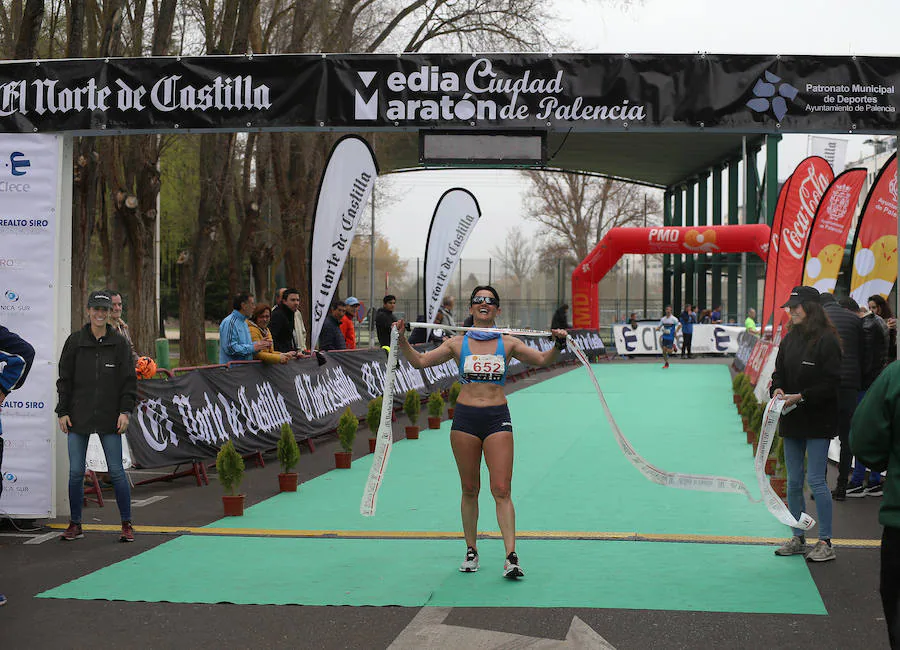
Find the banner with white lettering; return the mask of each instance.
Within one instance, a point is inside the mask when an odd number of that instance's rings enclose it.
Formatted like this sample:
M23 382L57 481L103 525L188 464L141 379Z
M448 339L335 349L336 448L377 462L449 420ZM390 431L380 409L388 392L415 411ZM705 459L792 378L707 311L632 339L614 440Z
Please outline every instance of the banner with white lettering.
M242 454L274 448L280 435L280 426L286 422L300 440L323 434L334 429L343 410L348 406L360 418L366 414L369 401L383 394L387 357L382 348L324 353L326 363L320 367L315 358L298 360L287 364L244 363L222 368L197 369L169 380L157 379L138 382L139 399L127 433L131 456L136 465L147 468L166 466L214 456L221 445L231 439ZM421 397L449 388L458 378L458 364L453 361L419 371L401 358L394 379L394 406L400 407L407 391L413 388ZM573 330L569 332L587 354L595 356L604 352L603 343L596 330ZM544 337L519 337L531 347L544 350L553 345ZM507 375L513 377L526 371L526 365L511 359ZM573 353L568 349L559 355L562 362L575 360ZM419 350L431 349L430 344L415 346Z
M637 355L661 355L660 334L657 330L659 321L640 322L635 330L629 325L614 325L613 330L617 353L624 356ZM692 353L699 354L736 354L738 350L738 339L744 328L738 326L698 324L693 326ZM680 350L683 338L680 332L676 335L676 349Z
M797 55L691 54L511 54L261 54L242 56L201 56L15 61L0 63L0 132L76 131L86 133L236 129L379 129L480 127L490 129L610 130L653 129L694 131L725 130L741 133L892 133L898 130L900 59L894 57L830 56L824 66L821 57Z
M35 348L35 358L29 376L21 388L10 393L2 404L3 434L0 443L4 445L0 505L0 516L35 517L46 518L52 514L53 436L58 435L54 413L56 370L55 323L51 312L56 291L57 219L61 136L0 134L0 291L0 323L29 342Z
M355 135L342 137L335 145L331 152L320 183L313 220L311 241L310 292L310 348L317 348L319 335L333 298L359 221L371 193L378 171L373 151L367 141Z
M442 195L435 209L428 234L425 253L424 298L426 309L424 322L433 323L447 286L452 278L466 243L482 215L477 199L467 189L453 188Z
M773 333L777 336L778 326L785 326L788 318L787 312L779 307L788 299L792 288L800 284L803 276L804 259L812 226L818 206L827 188L834 178L833 170L827 161L819 157L811 156L800 163L792 175L789 189L786 195L776 262L775 288L772 305L773 309ZM766 263L773 263L771 256Z

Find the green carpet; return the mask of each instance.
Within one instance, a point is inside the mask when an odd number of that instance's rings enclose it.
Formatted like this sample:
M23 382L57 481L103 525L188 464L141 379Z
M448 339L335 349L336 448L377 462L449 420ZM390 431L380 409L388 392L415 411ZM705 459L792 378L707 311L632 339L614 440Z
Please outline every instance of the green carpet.
M581 368L512 394L509 399L515 433L513 492L519 529L533 531L610 531L649 534L695 534L768 537L788 534L760 503L751 503L744 496L679 490L650 483L626 460L614 440L587 373ZM648 461L668 471L719 474L741 479L756 493L752 454L732 403L729 374L725 365L677 365L664 372L653 364L618 365L606 364L593 366L620 428ZM302 485L298 494L280 495L248 509L243 518L226 518L210 526L238 528L421 531L460 531L458 475L449 444L449 421L439 430L423 430L419 441L402 441L394 446L374 518L359 516L359 505L373 456L356 459L351 470L334 471ZM479 530L498 532L487 472L483 465Z
M826 613L803 558L776 558L771 547L701 544L520 539L518 549L529 576L519 585L501 580L502 543L491 539L479 543L484 569L474 576L457 572L463 550L461 541L183 537L41 595L46 597L153 601L381 605L592 607L757 612ZM580 368L510 395L516 447L513 492L519 530L781 537L790 533L764 509L741 496L680 490L653 485L626 461L614 440L586 371ZM751 454L731 400L730 379L726 365L676 365L665 372L650 364L605 364L593 366L621 430L648 461L668 471L715 474L740 478L756 493ZM374 518L359 516L359 504L373 456L359 458L350 470L332 471L302 485L298 493L277 495L249 509L243 518L225 518L210 525L217 527L294 530L460 531L458 476L449 446L449 421L438 431L423 430L420 440L399 442L394 447ZM483 471L479 531L498 531L486 467Z
M803 558L777 558L768 547L700 544L574 541L524 541L518 546L527 577L514 583L501 578L502 542L491 539L480 543L482 566L477 574L461 574L456 568L461 560L460 542L450 541L184 537L40 595L47 598L98 599L156 602L386 606L618 608L763 613L826 614Z

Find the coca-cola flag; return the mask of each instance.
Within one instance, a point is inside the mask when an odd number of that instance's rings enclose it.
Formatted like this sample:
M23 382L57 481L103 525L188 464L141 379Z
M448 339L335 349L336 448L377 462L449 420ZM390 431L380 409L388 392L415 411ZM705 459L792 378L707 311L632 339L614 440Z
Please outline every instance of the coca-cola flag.
M780 189L773 218L773 223L770 235L764 287L762 319L760 323L761 331L764 331L774 310L774 298L777 268L778 246L779 235L784 212L786 198L793 176L791 176L785 182Z
M467 189L455 188L443 193L435 209L428 234L426 247L424 288L427 324L433 322L439 308L441 300L458 264L463 249L471 233L481 216L480 207L475 197Z
M848 235L859 198L866 179L867 169L855 168L839 174L829 186L818 208L808 244L802 284L813 287L821 293L834 293Z
M785 199L784 216L782 220L778 245L777 264L773 302L774 312L774 332L787 321L787 313L778 307L786 302L793 287L799 284L803 276L803 262L811 229L818 206L828 186L834 178L833 170L826 160L817 156L811 156L800 163L792 176L790 187Z
M897 216L898 198L897 175L897 161L895 153L882 168L876 181L865 202L854 246L853 267L851 283L851 296L860 304L865 304L870 296L878 294L887 299L897 277Z
M310 335L310 347L316 347L324 319L327 315L360 218L371 193L378 170L374 155L367 141L357 136L351 135L340 139L332 149L320 184L313 221L311 242L310 295L311 320Z

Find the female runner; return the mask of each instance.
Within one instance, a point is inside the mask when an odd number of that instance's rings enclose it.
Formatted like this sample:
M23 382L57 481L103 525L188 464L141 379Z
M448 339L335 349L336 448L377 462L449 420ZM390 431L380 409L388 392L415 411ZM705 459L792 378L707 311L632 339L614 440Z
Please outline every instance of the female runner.
M490 488L496 504L496 515L507 554L502 576L512 579L524 576L515 549L515 512L511 497L511 483L513 463L513 436L511 419L503 387L509 360L513 358L533 366L546 366L556 361L566 344L567 330L553 328L552 333L556 346L544 352L531 348L518 338L498 333L472 332L450 338L433 350L421 354L411 347L405 336L404 321L400 320L395 325L399 331L399 348L412 366L419 369L439 365L455 358L459 365L460 381L463 385L456 404L450 440L460 477L462 490L461 513L467 552L459 571L471 572L478 571L477 528L481 457L483 452L490 476ZM471 295L470 310L474 328L493 328L500 311L499 295L492 286L476 286Z

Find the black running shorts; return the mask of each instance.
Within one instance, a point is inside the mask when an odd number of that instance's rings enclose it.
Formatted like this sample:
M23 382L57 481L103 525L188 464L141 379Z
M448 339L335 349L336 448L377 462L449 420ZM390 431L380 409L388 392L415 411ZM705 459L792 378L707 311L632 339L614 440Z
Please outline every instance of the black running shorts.
M513 431L509 409L507 404L484 407L478 407L457 403L454 412L454 417L451 429L461 431L478 437L482 440L494 433L502 431Z

